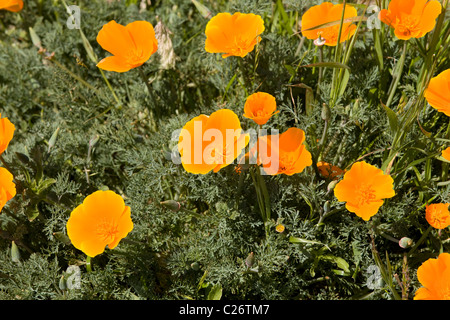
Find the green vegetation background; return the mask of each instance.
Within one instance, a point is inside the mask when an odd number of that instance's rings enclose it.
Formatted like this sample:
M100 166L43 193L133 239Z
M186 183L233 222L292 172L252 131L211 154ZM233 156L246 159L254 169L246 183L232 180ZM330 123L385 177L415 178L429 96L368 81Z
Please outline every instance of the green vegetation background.
M306 9L321 1L200 1L214 14L225 11L261 14L267 27L259 47L242 60L204 52L204 31L207 21L192 1L151 1L151 5L141 10L138 1L76 1L81 9L81 29L99 60L109 54L94 40L102 25L113 19L122 24L145 19L154 25L161 20L172 33L173 48L178 57L174 69L160 70L160 55L156 54L144 65L144 72L150 77L155 99L151 99L137 69L125 73L103 72L117 98L112 93L100 71L89 57L80 30L67 28L68 15L61 0L27 1L21 13L0 12L0 113L15 123L16 131L3 160L15 177L17 194L0 213L0 299L260 299L393 299L402 296L411 299L418 286L415 269L425 260L449 249L447 229L440 234L430 229L424 217L424 205L428 200L449 201L447 183L442 178L443 162L436 158L445 142L433 139L447 130L448 118L426 107L417 119L424 131L417 125L407 135L404 142L411 147L403 150L393 170L397 195L385 203L375 217L366 222L347 211L328 189L329 182L318 175L312 166L293 176L265 177L272 203L272 219L266 232L260 215L254 187L248 172L236 173L232 164L216 174L192 175L171 161L170 155L176 144L171 135L194 116L224 107L234 110L240 117L244 130L252 127L252 122L242 117L244 101L256 89L276 96L280 113L265 126L283 131L293 125L305 130L309 149L314 155L325 124L322 108L330 89L331 69L327 69L314 104L307 96L318 88L317 68L296 67L317 62L318 52L310 40L303 40L299 32L299 20ZM401 49L387 28L383 44L384 70L377 62L372 31L363 28L359 35L349 62L351 73L347 87L328 117L329 131L324 159L343 168L365 154L364 160L380 167L392 142L393 136L386 114L378 101L386 99L382 81L389 82ZM65 225L72 210L89 194L99 189L110 189L122 195L131 211L135 229L114 249L92 259L93 272L86 271L84 254L73 247L65 236ZM423 58L408 54L401 84L393 104L415 95L415 85ZM72 264L81 268L80 289L68 289L66 270ZM183 209L176 212L159 204L167 200L179 201ZM414 245L403 249L393 239L412 238ZM378 266L383 279L375 282L372 266ZM443 70L449 66L448 59L442 59L436 68ZM287 229L281 234L274 229L281 222Z

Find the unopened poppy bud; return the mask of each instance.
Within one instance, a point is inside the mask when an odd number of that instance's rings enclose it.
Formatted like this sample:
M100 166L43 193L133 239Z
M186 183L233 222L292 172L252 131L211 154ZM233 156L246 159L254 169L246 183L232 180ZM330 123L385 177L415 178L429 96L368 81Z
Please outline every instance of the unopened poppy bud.
M55 145L57 136L59 132L60 128L59 126L54 132L51 137L48 143L48 151L46 152L50 152L50 149Z
M55 238L56 239L67 245L71 244L71 242L68 236L61 232L54 232L53 235Z
M327 191L329 192L334 189L334 188L338 182L338 180L334 180L330 182L327 187Z
M59 289L62 290L66 290L68 289L67 284L67 282L64 276L65 275L62 275L59 281Z
M191 267L194 271L198 271L200 268L200 267L198 262L194 262L190 265Z
M322 107L321 118L326 121L329 121L331 118L331 111L328 105L324 103Z
M246 263L247 268L251 268L253 265L255 261L254 253L252 251L247 257L245 260L245 265Z
M195 0L192 0L193 3L202 16L206 19L210 19L212 16L211 11L205 6L201 3Z
M407 237L402 237L399 241L399 246L402 248L407 248L411 246L413 242L413 240Z
M175 212L178 212L181 208L181 207L180 203L174 200L168 200L160 202L160 204L169 209Z
M324 213L328 213L330 210L330 202L327 200L324 205Z
M20 252L17 246L14 241L12 241L11 250L11 258L13 262L19 262L21 257Z

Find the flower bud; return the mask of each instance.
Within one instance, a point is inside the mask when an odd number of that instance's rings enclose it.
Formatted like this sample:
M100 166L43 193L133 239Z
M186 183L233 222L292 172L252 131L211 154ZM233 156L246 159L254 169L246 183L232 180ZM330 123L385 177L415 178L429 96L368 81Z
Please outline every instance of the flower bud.
M178 212L181 208L181 207L180 203L174 200L168 200L160 202L160 204L169 209L175 212Z
M251 268L253 265L255 261L254 253L252 251L247 257L245 260L245 265L246 263L247 268Z
M19 262L21 257L20 252L17 246L14 241L12 241L11 250L11 258L13 262Z
M413 242L413 240L407 237L402 237L399 241L399 246L402 248L407 248L411 246Z
M338 182L338 180L334 180L330 182L327 187L327 191L329 192L333 190Z

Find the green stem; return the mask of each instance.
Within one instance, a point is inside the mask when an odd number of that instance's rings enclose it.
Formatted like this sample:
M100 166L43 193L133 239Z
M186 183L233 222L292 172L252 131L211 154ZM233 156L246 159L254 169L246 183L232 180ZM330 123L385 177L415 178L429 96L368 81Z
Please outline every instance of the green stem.
M90 256L86 256L86 265L87 271L88 273L92 272L91 259L91 257Z
M106 77L102 69L99 68L99 69L104 80L112 94L118 105L120 108L122 105L122 104L120 100L117 96L115 92L110 83Z
M408 42L404 40L402 54L398 62L397 63L395 70L393 81L390 88L389 93L388 102L387 100L386 106L389 108L391 104L393 99L400 79L402 74L406 56Z

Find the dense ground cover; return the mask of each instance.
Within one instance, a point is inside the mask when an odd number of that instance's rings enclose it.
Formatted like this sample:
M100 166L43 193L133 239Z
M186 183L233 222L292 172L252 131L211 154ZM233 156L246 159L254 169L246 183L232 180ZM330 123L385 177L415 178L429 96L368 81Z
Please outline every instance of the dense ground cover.
M423 96L429 80L450 67L450 25L446 0L440 2L444 9L432 31L417 39L400 40L389 25L377 20L379 10L388 8L389 1L347 1L362 19L352 21L357 28L355 36L337 46L319 46L300 32L303 13L323 1L186 1L76 1L80 11L79 30L65 7L73 3L56 0L26 1L21 12L0 10L0 113L15 125L14 135L2 157L2 165L13 174L17 194L5 204L0 215L0 299L412 299L420 286L416 272L424 261L450 251L448 227L436 230L424 217L427 204L449 202L448 164L441 152L450 144L449 116L431 107ZM255 128L255 122L243 116L247 97L258 90L275 96L278 110L262 128L284 131L294 126L305 131L305 144L314 161L300 173L261 176L268 191L262 205L251 167L229 165L216 172L192 174L175 161L179 130L192 118L226 108L238 115L243 129ZM113 249L108 249L90 260L68 239L66 226L71 213L89 195L98 190L111 190L122 196L131 213L134 229ZM395 196L387 199L368 221L347 210L345 201L338 201L333 190L337 181L321 174L317 165L321 160L347 170L358 160L370 163L392 177ZM158 49L144 65L122 73L105 71L95 65L108 54L95 39L104 25L112 20L124 25L137 20L149 21L158 31ZM205 28L211 18L221 12L253 13L262 17L265 29L257 46L243 58L205 51ZM70 270L79 270L80 283L74 284Z

